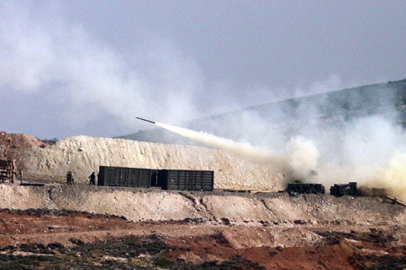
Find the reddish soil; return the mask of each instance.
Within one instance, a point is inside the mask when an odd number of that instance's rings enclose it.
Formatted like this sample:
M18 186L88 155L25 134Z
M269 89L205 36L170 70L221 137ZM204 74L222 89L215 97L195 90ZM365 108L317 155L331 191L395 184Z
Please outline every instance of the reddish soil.
M397 239L393 236L395 231L404 231L404 228L383 227L371 229L366 232L346 232L322 230L322 228L300 226L296 227L278 228L240 226L216 225L205 224L198 220L186 220L174 222L130 222L121 217L69 211L33 210L9 210L5 209L0 211L0 245L2 249L0 262L11 269L21 269L25 261L21 254L25 256L37 256L32 259L42 266L52 262L50 258L38 256L54 256L52 263L56 260L62 269L69 266L77 269L130 269L141 264L148 269L155 269L159 266L164 266L170 269L403 269L406 265L406 246L400 245ZM298 230L302 233L306 230L318 236L318 241L306 244L295 240L292 247L254 245L248 248L247 243L255 243L254 239L265 237L258 232L277 234L282 231L296 238L301 237ZM10 261L14 262L16 268L10 268ZM93 261L90 268L88 260ZM89 257L84 265L85 256ZM247 239L232 239L240 237ZM135 244L141 250L135 249ZM72 266L73 260L77 265Z
M215 232L214 226L199 224L199 220L168 221L156 222L131 222L122 217L64 210L58 211L38 209L18 210L12 210L4 209L0 211L0 246L39 243L47 245L56 241L64 245L72 245L70 238L78 238L85 242L89 242L131 235L143 236L155 234L176 237L182 235L187 229L187 235L211 234Z
M235 249L229 244L227 240L220 235L214 236L184 237L171 239L167 243L178 248L171 252L170 256L186 260L196 264L211 260L222 261L226 261L236 257L255 263L267 269L378 269L404 269L406 265L406 246L395 247L392 245L395 240L391 235L385 235L381 232L376 232L370 233L344 233L334 232L321 234L325 237L316 247L291 247L287 248L277 247L263 247L239 249Z

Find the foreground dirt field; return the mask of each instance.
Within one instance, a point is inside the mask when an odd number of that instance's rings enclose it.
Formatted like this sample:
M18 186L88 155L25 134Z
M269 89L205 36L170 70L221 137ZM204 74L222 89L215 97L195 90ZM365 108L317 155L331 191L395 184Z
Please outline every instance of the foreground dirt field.
M377 197L355 197L347 196L340 198L327 195L304 195L292 198L283 193L240 193L217 191L211 193L193 192L167 192L162 190L91 187L85 185L30 187L0 184L0 269L246 269L402 269L406 267L406 208L400 205L388 203Z
M167 269L403 269L406 265L405 226L393 225L364 227L335 225L323 226L298 224L294 225L277 225L265 224L257 226L206 224L201 220L188 219L180 221L142 222L132 222L120 217L71 211L47 210L12 210L2 209L0 213L0 248L0 269L159 269L163 267ZM277 245L276 238L285 238L283 244Z

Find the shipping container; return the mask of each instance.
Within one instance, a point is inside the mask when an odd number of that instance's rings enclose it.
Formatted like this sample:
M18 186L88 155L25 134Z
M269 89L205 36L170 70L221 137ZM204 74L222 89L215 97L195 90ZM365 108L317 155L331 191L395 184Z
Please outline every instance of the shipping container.
M214 187L214 171L177 170L161 170L137 168L111 167L107 166L100 166L99 169L98 180L97 182L99 186L110 186L133 187L140 187L144 188L155 187L160 187L166 190L179 190L202 191L213 191Z
M206 171L184 170L160 170L158 173L158 184L162 189L169 190L178 190L201 191L213 191L214 187L214 171Z
M99 186L114 186L133 187L137 187L148 188L157 185L157 170L137 168L114 167L104 166L99 166L98 182L97 180Z

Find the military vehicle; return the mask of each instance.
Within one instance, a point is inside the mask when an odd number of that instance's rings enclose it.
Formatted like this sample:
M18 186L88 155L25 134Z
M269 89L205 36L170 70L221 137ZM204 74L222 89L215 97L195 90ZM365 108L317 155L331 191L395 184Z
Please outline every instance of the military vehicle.
M290 196L297 196L301 194L325 194L325 188L322 184L308 183L303 183L299 180L297 180L293 182L288 184L287 188L287 192L288 192Z
M330 194L336 196L340 197L345 195L354 196L360 195L360 194L357 188L357 183L355 182L350 182L347 184L334 184L330 189Z

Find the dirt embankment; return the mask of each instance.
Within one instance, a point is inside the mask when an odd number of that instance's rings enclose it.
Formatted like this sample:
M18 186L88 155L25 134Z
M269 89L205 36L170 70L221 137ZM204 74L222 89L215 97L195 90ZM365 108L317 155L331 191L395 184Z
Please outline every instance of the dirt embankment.
M389 265L394 269L402 269L406 264L406 208L400 205L385 203L380 198L346 196L341 198L325 195L309 195L294 197L279 193L234 193L219 191L211 192L169 192L161 190L101 187L87 185L28 187L5 184L0 186L0 208L23 209L29 210L0 210L0 268L19 269L31 265L40 268L59 266L63 269L138 269L205 269L377 269Z
M18 168L25 169L24 163L21 162L21 159L24 157L34 149L39 148L43 148L47 146L47 144L27 134L20 134L22 133L12 134L0 131L0 158L7 158L16 159Z
M18 168L24 169L24 178L43 179L51 181L66 181L66 172L69 170L74 172L76 181L84 183L88 181L88 177L93 171L97 172L100 165L141 168L164 169L180 169L211 170L215 171L215 187L226 189L275 190L281 189L281 176L272 171L268 166L261 166L233 156L222 150L191 146L158 144L120 139L98 138L82 136L73 137L62 140L53 145L46 144L26 134L9 134L0 132L0 155L16 159Z
M250 224L299 224L324 225L333 224L346 226L357 225L368 226L372 224L404 224L406 220L405 207L382 202L380 198L368 197L355 197L347 196L339 198L328 195L310 195L295 197L290 197L284 193L274 193L244 194L216 191L212 193L196 192L168 192L157 189L141 189L98 187L85 185L69 186L62 185L58 186L30 187L7 185L0 185L0 208L20 209L37 208L74 210L95 213L123 216L132 221L140 221L151 220L155 221L170 220L179 220L187 218L196 218L215 223Z

